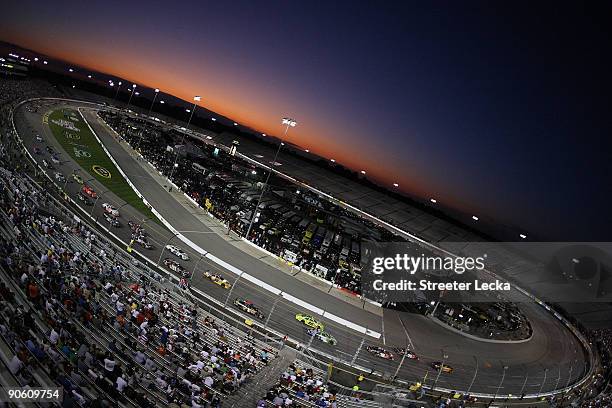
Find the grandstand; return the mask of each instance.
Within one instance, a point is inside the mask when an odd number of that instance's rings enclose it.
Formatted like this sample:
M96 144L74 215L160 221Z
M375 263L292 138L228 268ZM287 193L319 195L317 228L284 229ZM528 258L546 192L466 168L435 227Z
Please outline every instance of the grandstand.
M380 406L373 400L356 402L367 397L366 393L347 391L330 383L325 373L281 344L260 341L204 310L156 269L139 262L105 236L78 218L30 173L8 127L7 114L18 100L29 96L59 95L56 89L34 81L3 81L0 85L1 165L0 215L2 272L0 319L0 351L5 369L1 371L3 384L38 386L61 386L64 391L63 406L246 406ZM610 333L603 331L591 333L603 357L603 369L588 388L560 397L579 402L584 407L603 407L610 403L609 378ZM319 223L320 211L311 212L295 220L298 228L304 217L308 222L298 234L300 253L303 245L334 248L335 234L327 240L328 232L343 222L326 219ZM299 214L287 214L284 194L264 202L261 212L278 219L255 233L254 239L268 248L282 242L283 234L276 240L268 233ZM354 224L354 215L338 211L334 216L359 232L341 235L336 249L338 262L343 252L351 274L359 248L351 244L364 236ZM221 162L219 166L232 172L245 173L252 169ZM319 208L316 197L306 194L301 202ZM213 202L223 203L223 194L214 191ZM416 404L417 392L406 397L407 404ZM217 185L242 181L218 178ZM208 162L201 164L203 173L214 168ZM423 406L433 405L434 400L427 399L417 402ZM359 289L348 281L341 281L348 289ZM459 407L465 401L451 401ZM259 224L265 226L265 215Z

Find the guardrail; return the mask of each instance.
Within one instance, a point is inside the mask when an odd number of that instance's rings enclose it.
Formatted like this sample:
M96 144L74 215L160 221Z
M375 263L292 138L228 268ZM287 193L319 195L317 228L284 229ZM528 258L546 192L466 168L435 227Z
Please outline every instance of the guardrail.
M512 286L552 314L577 337L589 355L589 371L580 381L563 388L548 392L524 395L524 399L534 399L566 393L585 384L592 376L595 366L595 356L587 339L566 319L558 313L553 311L539 299L513 283ZM134 191L169 230L176 234L181 235L151 206L130 181L88 123L83 117L85 122L98 142ZM105 106L98 103L66 98L45 97L27 99L20 102L9 112L9 118L15 135L19 136L14 121L14 110L26 103L39 100L51 100L64 101L94 105L104 109L120 110L116 108ZM274 288L270 285L227 264L234 269L233 273L240 271L243 277L250 276L252 283L267 285L262 287L278 291L278 295L302 307L308 306L314 308L313 312L324 315L315 311L326 312L321 309L302 301L298 298ZM409 235L419 242L431 248L435 249L453 257L458 256L381 220L391 228ZM183 241L197 252L223 267L222 260L200 248L184 236L186 241ZM480 398L518 399L522 396L514 395L505 395L482 393L469 393ZM342 204L371 218L374 217L323 192L306 185L303 186L325 196L329 199ZM29 158L48 179L61 190L54 181L38 163L23 144L23 140L19 139L21 146ZM70 198L67 198L80 209L99 226L119 242L125 243L118 237L98 222ZM363 329L362 333L372 337L379 338L381 333L373 332L361 326L355 325ZM330 313L324 317L342 324L347 321ZM195 288L196 293L219 305L220 302ZM369 368L344 361L342 362L359 370L370 371ZM436 386L434 390L443 393L457 392L457 389L448 389ZM333 356L317 350L318 354L326 358L339 361L338 356ZM271 169L276 173L297 183L303 184L292 177ZM284 337L281 333L268 327L262 328L277 336ZM247 160L257 163L261 166L268 168L269 167L243 155L242 156ZM299 340L290 339L295 345L305 347ZM397 384L409 385L411 383L398 379ZM158 266L141 254L138 254L156 267ZM490 275L497 277L495 273L485 270ZM423 385L426 390L432 387ZM383 375L374 371L374 375Z

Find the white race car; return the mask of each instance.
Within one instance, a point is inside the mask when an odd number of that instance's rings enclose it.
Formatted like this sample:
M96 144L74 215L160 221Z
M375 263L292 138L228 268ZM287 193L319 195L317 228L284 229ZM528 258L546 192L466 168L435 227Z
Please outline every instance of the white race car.
M181 259L185 261L189 260L189 258L187 254L180 248L174 245L166 245L166 249L174 255Z
M119 217L119 215L120 215L118 210L108 203L104 203L103 202L102 207L105 213L110 215L114 217Z

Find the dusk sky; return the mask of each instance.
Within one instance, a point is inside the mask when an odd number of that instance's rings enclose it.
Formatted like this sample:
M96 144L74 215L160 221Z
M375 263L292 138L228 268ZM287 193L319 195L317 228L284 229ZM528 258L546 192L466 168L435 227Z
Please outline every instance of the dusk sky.
M610 10L576 2L569 9L557 2L300 2L296 1L194 2L99 2L65 1L43 2L26 0L3 5L0 39L165 91L187 100L201 94L203 106L265 133L281 134L280 117L290 115L300 123L288 133L290 141L389 183L398 182L405 191L431 198L470 213L491 217L546 238L570 240L610 240L612 182L611 117Z

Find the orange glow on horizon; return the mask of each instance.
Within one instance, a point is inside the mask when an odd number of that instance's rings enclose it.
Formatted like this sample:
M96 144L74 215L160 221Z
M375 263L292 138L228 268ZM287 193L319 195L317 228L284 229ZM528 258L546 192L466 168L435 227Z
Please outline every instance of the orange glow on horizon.
M426 187L426 180L419 181L405 175L391 174L384 166L384 161L372 158L355 146L339 146L333 134L338 134L336 129L329 129L322 123L311 123L301 120L298 113L284 112L277 105L273 94L268 98L260 96L260 89L255 85L238 81L226 80L223 72L216 72L214 66L200 66L202 79L195 84L191 76L193 68L185 66L173 67L171 58L150 64L148 55L140 57L137 51L114 48L112 58L101 51L90 51L84 54L73 48L70 52L58 50L50 45L33 43L30 39L20 42L25 47L33 49L52 57L86 69L114 76L150 89L159 88L161 92L191 102L194 95L199 95L203 98L197 105L228 118L257 132L279 137L284 132L279 118L286 115L295 116L299 126L289 130L286 140L324 158L334 157L337 163L357 172L361 169L366 169L368 178L389 187L394 182L399 182L401 191L408 191L412 194L425 197L429 195Z

